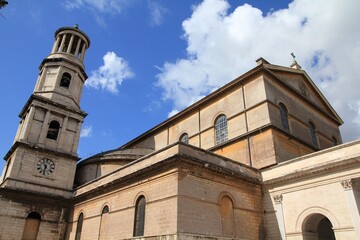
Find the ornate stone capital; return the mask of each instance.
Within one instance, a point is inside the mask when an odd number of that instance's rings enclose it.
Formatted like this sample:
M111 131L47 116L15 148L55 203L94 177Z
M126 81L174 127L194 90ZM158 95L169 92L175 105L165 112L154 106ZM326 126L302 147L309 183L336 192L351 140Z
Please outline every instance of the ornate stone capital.
M343 185L344 190L351 190L352 188L352 183L353 183L352 179L348 179L341 181L341 183L342 187Z
M283 197L280 193L280 195L274 195L273 198L276 204L281 204L283 199Z

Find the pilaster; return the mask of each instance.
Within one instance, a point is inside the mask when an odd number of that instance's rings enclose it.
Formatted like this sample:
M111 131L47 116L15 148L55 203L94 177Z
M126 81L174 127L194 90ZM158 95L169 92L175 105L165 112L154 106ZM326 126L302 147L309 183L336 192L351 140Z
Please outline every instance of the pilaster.
M275 205L275 212L277 220L280 233L281 238L282 240L286 240L285 224L284 220L283 207L282 205L283 197L280 193L279 195L274 195L273 197Z
M355 231L356 233L357 239L360 239L360 222L359 209L357 205L355 196L353 190L353 180L351 179L341 180L341 184L344 189L348 202L349 206L349 210L350 210L354 226Z

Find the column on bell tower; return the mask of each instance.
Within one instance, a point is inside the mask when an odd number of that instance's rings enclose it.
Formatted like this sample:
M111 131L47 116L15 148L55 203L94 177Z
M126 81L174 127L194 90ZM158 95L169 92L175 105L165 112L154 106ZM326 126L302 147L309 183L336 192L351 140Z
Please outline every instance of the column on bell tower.
M74 56L80 60L82 62L83 62L85 55L86 50L88 47L89 43L88 39L84 39L79 36L76 34L72 34L68 32L64 31L66 32L60 32L56 34L56 38L52 49L52 54L59 53L66 53ZM77 25L73 28L78 29Z

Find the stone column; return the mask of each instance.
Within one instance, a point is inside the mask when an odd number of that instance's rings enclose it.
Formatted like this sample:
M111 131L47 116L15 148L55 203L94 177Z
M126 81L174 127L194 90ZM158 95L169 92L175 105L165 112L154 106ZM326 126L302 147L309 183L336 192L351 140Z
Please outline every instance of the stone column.
M54 42L53 48L51 53L57 52L58 50L58 46L60 39L59 35L56 39L55 44Z
M280 194L281 195L274 195L273 197L275 204L275 211L278 224L281 238L282 240L286 240L285 224L284 219L282 202L283 198L284 197Z
M74 35L71 35L70 41L68 46L67 53L71 53L72 46L74 38Z
M84 43L82 47L81 53L81 57L80 59L83 63L85 55L86 44Z
M73 144L72 152L73 154L77 154L77 150L80 136L81 131L81 127L82 123L80 120L77 125L77 128L74 141Z
M67 35L68 34L63 34L62 37L62 41L61 42L59 51L62 52L63 52L63 47L64 49L65 42Z
M66 133L67 125L68 121L68 117L66 116L63 121L60 133L59 140L58 148L61 149L63 148L64 140L66 136L65 137Z
M45 140L45 139L48 129L50 114L50 113L49 109L46 113L41 130L38 143L40 144L38 145L43 145Z
M76 51L75 49L75 54L74 54L77 58L79 53L80 47L80 43L81 45L82 40L79 38L77 42Z
M31 106L29 112L26 117L23 123L25 127L23 130L22 135L21 133L20 139L27 140L28 138L31 126L32 120L34 116L35 112L35 107L33 106Z
M353 180L351 179L347 179L340 182L343 187L347 197L349 206L349 209L351 213L355 231L356 233L357 239L360 239L360 222L359 209L356 202L355 196L353 190L352 183L353 185Z

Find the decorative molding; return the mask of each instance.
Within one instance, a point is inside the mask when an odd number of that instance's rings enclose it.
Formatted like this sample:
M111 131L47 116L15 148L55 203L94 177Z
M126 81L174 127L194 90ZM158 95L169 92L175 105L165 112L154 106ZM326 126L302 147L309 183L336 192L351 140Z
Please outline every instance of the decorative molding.
M280 195L274 195L273 198L276 204L281 204L283 199L283 198L282 194L278 194Z
M341 181L341 184L345 191L346 190L351 190L352 188L352 183L353 183L352 179L348 179Z
M307 169L294 171L286 175L270 179L263 182L264 185L269 185L282 183L292 181L296 181L297 179L306 178L307 176L311 176L315 174L321 174L336 170L337 171L346 167L356 164L356 165L360 163L360 159L355 157L351 157L350 159L347 159L339 161L338 159L334 159L334 162L328 163L330 162L326 162L321 165L316 166ZM307 155L302 157L297 158L298 161L301 160L305 159ZM286 164L291 164L292 161L287 161L289 162L284 162L284 166ZM318 153L311 153L311 155L315 155L320 154ZM322 151L321 153L326 152L328 151Z

